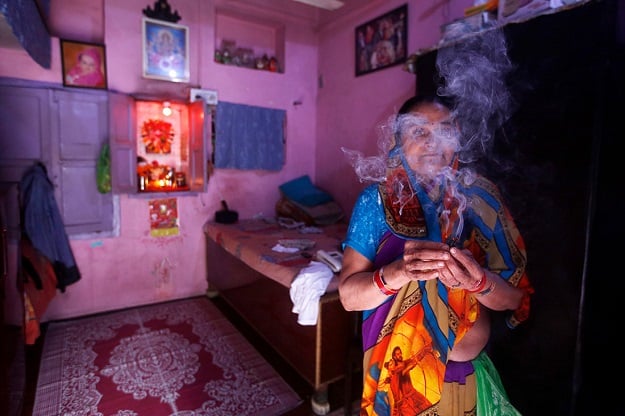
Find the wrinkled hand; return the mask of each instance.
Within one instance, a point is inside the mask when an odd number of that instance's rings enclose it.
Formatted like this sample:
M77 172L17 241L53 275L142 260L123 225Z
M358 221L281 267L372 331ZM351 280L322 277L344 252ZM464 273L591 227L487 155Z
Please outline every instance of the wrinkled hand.
M443 243L428 241L411 241L405 243L403 259L405 272L411 280L429 280L438 278L446 287L472 289L483 276L483 270L473 257L470 251L451 247Z
M446 268L446 264L451 258L449 248L446 244L438 242L417 240L418 241L410 240L404 244L403 265L404 271L411 280L429 280L439 278L441 269Z
M451 258L446 263L446 267L440 269L440 278L443 283L450 287L461 288L469 290L474 290L484 276L484 271L478 262L474 258L472 254L469 250L463 250L456 248L451 248L450 252Z

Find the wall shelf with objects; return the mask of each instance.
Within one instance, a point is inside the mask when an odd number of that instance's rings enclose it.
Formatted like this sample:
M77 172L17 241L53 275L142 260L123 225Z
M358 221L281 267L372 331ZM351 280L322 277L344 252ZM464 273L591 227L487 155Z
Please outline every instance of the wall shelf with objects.
M283 24L265 20L228 10L217 10L215 20L215 51L214 60L218 63L252 69L281 73L285 72L284 60L285 56L285 28Z
M466 10L464 18L455 20L441 27L441 39L437 44L427 48L419 49L408 57L404 65L404 70L413 74L417 73L417 61L423 56L430 52L457 44L486 31L500 28L510 24L519 24L540 16L553 14L576 8L592 1L592 0L528 0L521 2L514 0L500 0L498 4L499 9L482 11L477 9L475 14L468 15Z

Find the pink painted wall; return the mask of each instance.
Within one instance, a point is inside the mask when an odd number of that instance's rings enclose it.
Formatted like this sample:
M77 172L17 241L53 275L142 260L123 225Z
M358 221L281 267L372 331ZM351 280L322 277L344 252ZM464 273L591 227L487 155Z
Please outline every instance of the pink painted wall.
M438 43L441 35L440 26L461 17L465 8L472 4L469 0L455 0L435 2L395 0L380 2L373 2L359 14L334 22L319 33L319 73L324 79L323 87L318 92L316 175L316 183L331 192L344 209L350 210L358 194L366 184L360 183L340 147L360 151L366 156L377 155L378 128L389 120L404 101L416 92L416 77L408 72L400 65L355 77L354 38L355 28L408 2L408 31L407 50L409 54L432 47Z
M225 8L248 13L240 3L227 0L217 1L175 0L170 2L183 18L179 23L188 26L190 31L190 84L180 84L142 78L141 43L141 10L151 3L144 0L108 0L86 4L80 0L52 0L51 27L61 27L76 40L106 43L109 89L127 93L187 97L189 86L218 90L219 100L287 110L286 166L281 172L216 170L203 194L177 197L180 221L180 236L153 239L149 233L148 196L119 196L120 235L112 238L72 238L71 244L83 278L53 300L43 320L58 319L201 294L206 290L206 267L219 267L205 262L202 224L213 217L223 199L244 218L260 214L272 217L280 183L308 173L317 184L332 193L347 213L364 184L360 184L340 150L341 146L371 154L376 154L376 130L415 89L415 77L398 66L358 77L354 76L354 28L407 2L375 0L358 13L345 15L331 24L316 29L293 17L268 13L262 8L253 8L254 15L269 22L282 22L285 26L285 74L280 74L222 65L214 62L216 9ZM410 0L409 5L408 53L436 44L440 36L440 25L462 15L462 9L471 3L466 0L435 3ZM22 50L1 49L0 76L38 80L61 84L61 68L58 36L52 38L52 69L42 69ZM13 323L20 322L20 303L14 280L9 278L6 317ZM16 276L16 249L11 245L9 276Z

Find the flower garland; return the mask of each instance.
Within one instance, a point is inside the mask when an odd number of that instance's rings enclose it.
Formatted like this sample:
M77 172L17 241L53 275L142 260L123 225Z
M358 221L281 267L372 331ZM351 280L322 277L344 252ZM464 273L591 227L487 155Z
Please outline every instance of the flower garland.
M174 137L174 132L172 124L159 119L148 119L143 124L141 130L141 134L145 147L146 153L157 153L166 154L171 153L171 147Z

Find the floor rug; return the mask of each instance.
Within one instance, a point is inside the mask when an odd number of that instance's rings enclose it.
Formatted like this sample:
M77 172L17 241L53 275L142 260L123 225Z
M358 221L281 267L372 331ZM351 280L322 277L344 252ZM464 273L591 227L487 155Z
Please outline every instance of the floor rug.
M279 415L297 406L302 401L293 390L208 299L202 297L147 306L67 321L51 322L45 334L33 416L86 415L118 416L167 415L188 416Z

